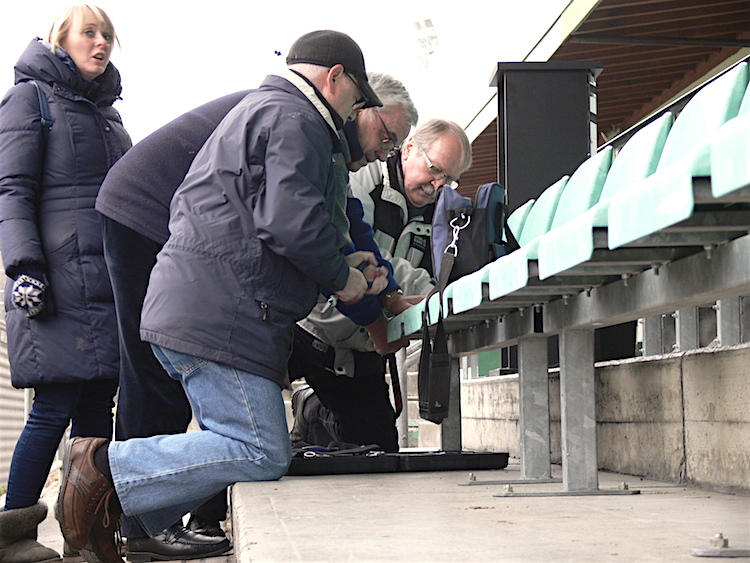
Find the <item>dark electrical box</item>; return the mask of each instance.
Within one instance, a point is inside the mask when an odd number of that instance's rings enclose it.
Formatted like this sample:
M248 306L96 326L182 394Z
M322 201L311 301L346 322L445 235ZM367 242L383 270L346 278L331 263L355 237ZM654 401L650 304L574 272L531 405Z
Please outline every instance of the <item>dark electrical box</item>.
M489 85L498 87L498 182L507 189L509 207L512 211L530 199L535 198L564 175L573 173L579 165L596 151L596 79L603 68L600 62L580 62L555 61L545 62L498 63Z
M596 79L604 68L600 62L553 61L541 62L498 63L489 85L498 87L498 182L506 188L509 208L511 212L532 198L536 198L548 187L565 175L571 174L597 150ZM635 322L596 330L596 361L629 357L635 355ZM558 365L558 339L554 336L549 339L548 353L550 366ZM517 369L515 349L503 350L502 367Z

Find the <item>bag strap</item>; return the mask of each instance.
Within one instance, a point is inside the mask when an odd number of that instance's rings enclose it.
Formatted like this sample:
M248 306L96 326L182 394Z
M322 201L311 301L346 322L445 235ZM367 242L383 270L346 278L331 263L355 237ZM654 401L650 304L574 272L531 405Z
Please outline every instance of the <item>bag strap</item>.
M520 248L520 245L515 237L506 220L504 225L505 239L505 244L507 253L511 253Z
M441 259L441 265L438 283L428 294L425 298L425 308L422 314L422 354L420 360L420 372L428 373L429 369L429 359L432 354L448 354L447 338L443 324L443 293L454 265L458 250L458 242L461 230L469 225L471 220L471 215L462 212L451 220L452 236L451 242L446 246ZM428 325L429 300L435 293L439 293L439 303L437 325L434 340L431 344Z
M451 220L450 225L452 232L452 236L451 240L445 248L441 260L441 264L439 272L438 283L426 297L427 301L435 292L440 292L440 310L442 316L442 298L443 292L448 283L449 278L455 262L455 259L458 254L458 244L460 232L470 224L472 215L462 212Z
M41 126L44 133L51 130L53 123L50 112L48 100L46 95L36 80L29 81L35 86L39 103L41 116Z
M403 410L403 397L400 382L396 355L392 353L385 356L391 378L391 384L394 397L394 405L397 419L400 416Z

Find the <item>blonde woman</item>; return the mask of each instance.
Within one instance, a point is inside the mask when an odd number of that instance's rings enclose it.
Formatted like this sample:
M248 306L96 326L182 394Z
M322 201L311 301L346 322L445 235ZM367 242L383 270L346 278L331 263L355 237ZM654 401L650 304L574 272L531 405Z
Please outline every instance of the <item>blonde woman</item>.
M34 388L34 400L30 415L15 448L10 469L5 508L0 514L0 563L61 561L58 553L36 542L36 529L48 511L39 498L64 430L72 422L72 435L112 437L112 411L119 369L117 328L112 293L104 259L99 218L93 204L106 172L132 144L113 105L121 94L120 75L109 59L117 37L110 18L97 6L82 4L65 8L54 21L47 41L33 39L15 66L15 85L7 92L0 108L0 249L6 273L5 309L12 382L16 388ZM51 127L41 119L47 112L51 120Z

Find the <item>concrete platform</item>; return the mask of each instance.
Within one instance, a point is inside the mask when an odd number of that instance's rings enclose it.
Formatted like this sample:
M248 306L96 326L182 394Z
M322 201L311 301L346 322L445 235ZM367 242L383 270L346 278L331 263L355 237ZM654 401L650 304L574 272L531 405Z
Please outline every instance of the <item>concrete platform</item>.
M569 561L582 562L618 561L622 562L707 561L690 554L692 548L706 548L714 535L721 532L731 547L750 547L750 497L715 493L609 473L600 473L600 489L618 489L623 480L640 495L525 498L505 498L492 496L503 491L503 485L482 485L482 481L520 479L520 466L511 464L506 470L476 471L477 485L458 486L467 481L468 471L446 472L287 477L278 482L241 483L232 488L233 521L236 563L296 561L315 562L359 561L452 562L504 561L533 562ZM563 487L559 484L513 484L514 491L559 491ZM750 557L731 560L750 561ZM558 466L553 477L561 474Z
M712 537L721 532L731 548L750 548L750 497L718 493L605 472L599 474L601 490L617 490L623 481L641 494L621 496L525 497L496 497L505 487L484 482L520 479L520 467L513 459L506 470L475 471L475 485L461 486L469 481L467 471L291 477L275 482L241 483L233 487L230 532L234 537L234 551L227 556L202 560L207 563L387 561L394 562L480 562L484 561L533 562L653 562L690 561L699 563L718 559L691 556L691 549L709 548ZM51 513L40 528L40 542L62 551L62 537ZM561 484L513 484L514 491L561 491ZM43 498L52 508L57 490L55 479L50 479ZM750 562L750 557L730 558L730 562ZM560 467L554 467L553 477L560 477Z

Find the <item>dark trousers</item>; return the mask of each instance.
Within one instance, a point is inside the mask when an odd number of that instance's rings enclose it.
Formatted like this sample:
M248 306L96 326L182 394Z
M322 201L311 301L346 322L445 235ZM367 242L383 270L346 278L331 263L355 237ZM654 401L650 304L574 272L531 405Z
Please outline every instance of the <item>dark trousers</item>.
M191 408L181 384L170 377L154 355L150 345L142 341L139 334L140 319L150 275L162 245L105 216L100 216L104 238L104 253L111 280L117 314L120 349L120 384L115 433L116 440L186 432L192 417ZM226 490L191 513L212 521L224 520L226 516ZM123 537L141 537L147 534L134 518L123 517Z
M361 445L377 444L387 451L398 451L398 436L395 424L396 416L390 401L388 384L385 379L385 359L374 352L362 352L354 351L355 369L354 377L340 376L333 373L335 349L321 345L313 346L315 338L299 326L295 326L293 350L288 365L290 380L304 378L314 390L321 403L329 413L325 415L319 413L311 423L310 436L312 440L308 442L323 446L329 445L322 436L328 435L335 441ZM315 428L318 423L324 428Z
M43 384L35 386L34 401L27 421L15 446L9 473L5 509L28 507L38 502L60 442L66 429L71 422L71 436L101 437L111 439L114 398L117 387L117 379L98 379L73 383Z

